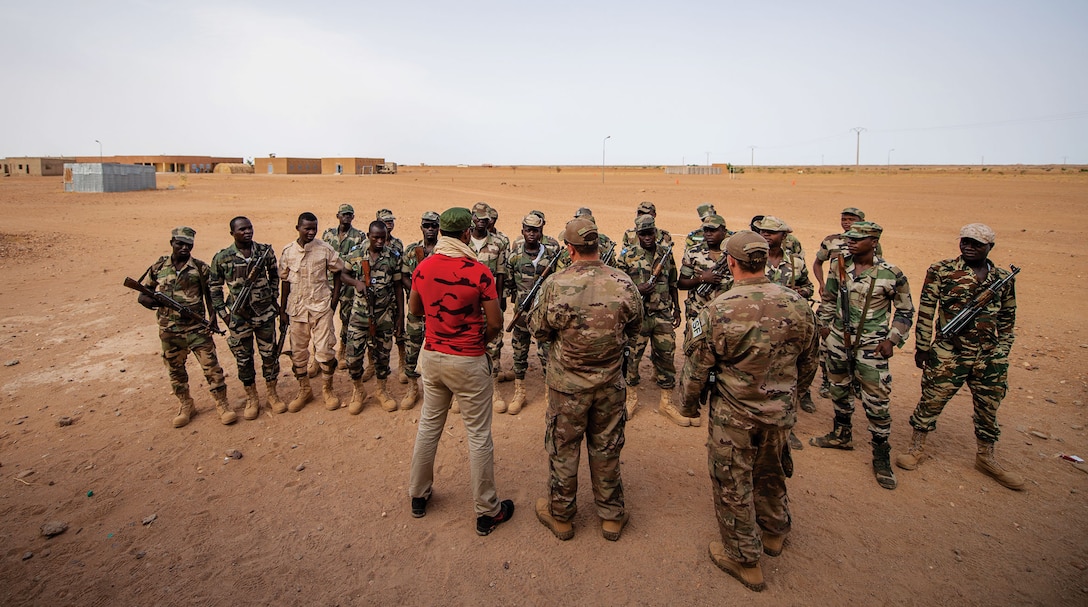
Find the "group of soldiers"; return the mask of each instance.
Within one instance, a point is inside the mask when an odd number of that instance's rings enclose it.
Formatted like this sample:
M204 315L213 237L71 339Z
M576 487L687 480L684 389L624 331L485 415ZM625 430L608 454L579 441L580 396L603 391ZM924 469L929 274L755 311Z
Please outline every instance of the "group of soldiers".
M516 307L510 324L513 370L501 369L502 332L488 342L496 413L518 414L529 400L524 384L533 339L547 386L567 386L565 376L549 377L548 361L579 360L583 368L594 360L572 354L569 343L549 357L553 339L564 334L564 319L543 316L565 307L564 290L547 279L588 255L630 279L640 301L626 317L620 388L640 384L639 364L648 346L660 397L657 412L684 428L702 425L701 407L709 409L711 468L723 541L710 549L716 563L751 589L762 588L758 553L780 554L789 525L784 480L793 471L790 450L803 447L792 432L797 410L816 411L809 387L822 369L819 394L834 401L833 430L808 442L820 448L853 449L852 415L858 398L868 419L874 477L881 488L896 488L890 453L890 359L908 338L915 312L906 275L881 256L882 227L851 206L840 213L841 230L823 239L809 271L801 245L784 219L766 214L753 217L747 229L733 233L711 203L697 206L700 225L689 233L677 253L672 235L656 225L656 206L649 201L638 204L632 226L617 243L598 231L591 209L579 208L564 233L567 247L545 233L545 214L534 210L522 219L520 236L514 241L497 230L498 210L481 201L472 208L469 247L494 278L501 309ZM421 240L407 246L393 234L395 214L382 208L364 232L353 226L354 208L344 203L337 211L338 223L317 240L317 216L304 212L297 220L298 237L275 255L270 245L254 243L252 222L242 216L230 220L232 243L206 264L190 256L196 231L184 226L172 231L171 254L156 260L141 279L140 304L157 309L164 359L180 409L173 426L184 427L195 413L184 364L190 350L201 364L222 424L236 421L212 338L222 320L246 395L243 417L255 420L261 409L255 383L254 342L261 359L268 404L275 413L299 411L314 398L309 380L321 374L325 408L341 408L331 380L338 366L346 366L354 387L348 413L359 414L367 397L364 381L377 376L376 399L387 412L414 407L419 398L417 363L424 333L424 317L411 314L404 306L416 266L433 253L439 238L439 213L430 211L421 215ZM916 334L915 364L923 371L921 399L910 419L913 432L910 449L895 459L897 467L913 471L929 457L924 444L943 407L965 381L973 394L978 469L1010 489L1022 489L1025 481L993 459L999 432L995 414L1007 388L1008 354L1014 338L1015 306L1013 275L988 260L997 236L984 224L969 224L960 230L959 256L930 266L923 285ZM572 504L554 496L537 504L538 518L562 540L574 534L568 523ZM278 396L279 357L287 337L298 394L286 404ZM399 405L388 392L392 343L397 343L400 362L399 381L408 385ZM671 396L677 385L675 330L684 322L684 359L678 403ZM623 422L634 416L638 406L637 390L625 390ZM626 517L621 504L609 511L617 539ZM515 381L509 402L498 395L499 382ZM789 296L763 294L763 284L778 284ZM767 441L762 447L720 447L747 440ZM623 391L605 390L600 398L613 399ZM341 329L336 333L333 320L338 304ZM678 291L687 292L682 315ZM752 436L769 429L786 434Z

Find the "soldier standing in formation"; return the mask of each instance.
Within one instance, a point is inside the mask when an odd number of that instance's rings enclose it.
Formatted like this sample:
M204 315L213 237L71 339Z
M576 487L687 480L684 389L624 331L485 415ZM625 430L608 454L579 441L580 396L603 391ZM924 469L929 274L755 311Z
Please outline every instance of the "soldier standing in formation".
M353 227L354 211L353 206L349 204L341 204L336 215L338 222L337 226L326 229L322 236L322 240L327 243L337 252L341 259L347 259L350 254L361 246L365 236L361 230ZM339 305L341 325L339 336L340 349L337 358L340 365L344 364L346 360L348 318L350 314L355 293L353 287L341 287L339 299ZM317 358L312 359L309 377L315 377L318 373ZM333 279L331 275L329 281L331 287Z
M376 219L383 222L387 228L387 238L385 246L391 251L399 267L402 262L405 246L402 240L393 235L395 224L395 215L390 209L380 209L376 214ZM409 383L405 370L406 364L406 336L401 332L394 335L397 346L399 364L398 375L398 381L403 384ZM403 299L405 292L401 294ZM373 369L373 360L371 360L372 365Z
M418 381L420 375L417 369L418 358L424 337L424 317L407 310L405 325L406 342L405 363L405 374L409 378L407 390L399 405L400 410L408 410L414 407L419 398ZM402 259L401 275L403 288L407 293L412 290L411 277L413 272L423 260L433 253L439 234L439 214L433 210L422 214L421 219L422 240L408 246Z
M614 266L616 256L615 243L607 236L602 233L598 233L599 253L599 259L607 265ZM573 262L573 258L566 248L561 248L559 261L557 262L556 271L562 270L571 266ZM581 207L575 213L574 218L584 218L596 225L596 222L591 210L586 207Z
M550 343L545 444L550 467L549 497L536 500L537 517L559 540L568 540L575 534L571 521L576 512L577 481L582 439L586 440L594 499L605 540L617 541L627 521L620 470L620 457L624 439L624 414L625 386L621 368L624 348L637 339L642 317L642 298L628 276L600 262L597 226L586 218L576 218L567 223L564 233L565 247L573 260L573 266L552 276L544 284L531 312L530 329L538 340Z
M483 202L477 202L472 209L473 226L469 245L475 251L478 262L486 266L494 275L497 292L504 293L507 268L507 251L502 241L490 232L490 206ZM494 388L493 405L495 413L505 413L508 407L497 390L501 372L501 353L503 342L502 332L488 343L488 353L491 358Z
M697 206L697 211L701 224L700 226L690 231L685 240L685 251L695 247L704 241L704 235L702 222L709 216L717 214L713 204L709 203L703 203Z
M1010 272L997 267L987 258L995 243L995 232L985 224L975 223L962 227L959 241L960 257L939 262L929 267L920 297L916 335L915 364L923 373L921 383L922 395L910 419L913 432L910 450L896 458L897 467L912 471L930 457L925 450L926 437L936 428L937 418L947 403L966 381L972 395L974 428L977 441L976 468L1009 489L1024 490L1024 480L1020 475L1005 469L994 457L994 446L1001 433L996 419L999 406L1007 391L1008 356L1013 344L1016 307L1014 282L1011 278L997 296L992 297L968 326L956 336L934 336L935 322L942 328L962 310L969 308L990 285L1009 276Z
M211 264L209 285L213 307L229 330L228 345L236 360L238 377L242 383L246 394L245 419L254 420L259 416L259 398L255 383L254 340L262 360L262 375L265 381L269 405L276 414L286 412L286 406L277 394L277 379L280 372L279 356L275 331L277 314L276 298L279 290L279 278L276 258L271 245L255 243L253 239L254 231L251 221L245 217L236 217L230 221L230 233L234 240L232 244L215 255ZM247 300L232 315L231 312L251 275L250 290ZM227 292L224 298L224 286Z
M654 202L642 201L636 209L636 223L639 217L646 215L653 217L656 221L656 207ZM624 248L638 244L639 240L637 233L637 229L632 228L625 231L621 243ZM663 229L657 229L657 244L671 245L673 241L670 233Z

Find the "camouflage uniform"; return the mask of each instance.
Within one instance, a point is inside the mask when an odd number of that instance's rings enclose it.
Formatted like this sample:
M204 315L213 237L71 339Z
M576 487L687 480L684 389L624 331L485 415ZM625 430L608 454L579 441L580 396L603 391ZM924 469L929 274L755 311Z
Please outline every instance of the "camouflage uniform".
M636 230L632 228L625 231L621 244L621 248L627 248L631 246L638 246L639 244ZM673 241L672 236L668 231L658 228L658 234L656 242L658 246L672 245Z
M786 252L802 258L804 257L803 248L798 238L791 233L787 234L782 244L782 249Z
M217 314L224 319L243 287L251 266L267 251L261 268L257 270L248 302L230 320L228 344L237 362L238 378L245 387L255 384L254 339L262 360L262 377L267 381L276 380L280 372L275 328L280 279L278 273L276 257L271 245L253 243L250 260L243 257L234 243L214 255L210 270L209 284L213 307ZM228 291L225 300L223 290L224 285Z
M404 365L405 374L410 378L420 378L417 368L419 353L423 343L425 326L424 316L416 316L409 312L406 314L405 331L406 350ZM430 255L425 248L423 240L408 246L401 260L401 277L407 277L410 285L412 274L421 261ZM434 219L437 222L437 213Z
M638 385L640 381L638 368L648 342L651 347L651 360L655 369L657 383L661 388L670 389L675 386L675 330L673 326L674 311L672 293L677 288L678 272L670 249L652 292L644 298L645 315L638 340L628 362L627 383L632 386ZM627 274L636 285L648 282L651 278L656 257L660 256L663 246L659 237L656 251L652 254L638 244L636 235L636 243L625 247L617 257L617 268Z
M484 239L482 244L478 245L473 232L469 245L477 254L477 260L491 271L497 282L500 275L504 277L504 282L507 272L507 251L504 247L502 241L494 235L489 233ZM504 335L500 332L487 346L488 354L493 362L500 361ZM494 364L494 370L498 371L498 365Z
M711 259L709 246L703 241L684 251L678 277L687 278L692 278L699 275L706 270L713 270L718 263L722 264L717 271L723 275L722 283L713 286L704 296L697 293L697 288L688 289L685 304L685 315L688 321L696 317L705 305L714 299L720 293L728 290L732 284L732 278L725 260L727 254L722 248L720 256L717 260Z
M366 234L354 227L349 228L343 237L339 236L338 225L325 230L321 239L330 245L339 255L341 259L346 259L360 249L366 239ZM355 289L347 285L342 285L339 300L339 317L341 321L341 328L339 338L342 345L346 344L349 319L354 300ZM332 278L330 274L329 280L330 288L332 284Z
M611 257L606 265L614 268L616 261L616 256L618 252L614 246L614 242L610 238L603 234L598 234L598 241L599 242L598 249L602 261L611 250ZM566 247L562 247L560 253L560 258L557 264L556 271L562 270L572 266L572 259Z
M914 429L926 432L935 430L937 418L946 404L966 380L973 398L975 435L978 440L990 443L997 442L1000 432L995 416L1007 389L1008 356L1013 343L1016 306L1014 282L1008 283L999 297L995 297L964 331L950 339L934 341L934 320L940 327L970 305L987 284L1003 279L1010 272L996 267L987 259L988 272L984 283L978 282L974 271L959 256L929 266L921 292L916 331L916 349L929 352L929 359L921 379L922 396L909 422Z
M725 554L738 563L757 563L763 550L763 533L784 537L791 529L785 480L792 468L787 437L796 420L795 400L797 383L816 374L818 352L815 322L807 302L793 292L759 277L735 281L733 287L706 306L695 321L693 336L686 349L687 358L681 373L681 396L684 415L697 416L701 394L712 370L717 377L710 399L708 450L708 466L714 490L715 508Z
M549 342L548 405L546 420L545 447L549 457L550 476L549 485L551 514L559 521L570 521L576 512L577 480L582 439L585 435L595 503L599 517L606 521L620 521L626 516L620 470L620 455L624 442L626 388L620 371L625 344L635 342L641 322L642 300L628 276L597 261L579 261L569 268L552 276L544 283L530 316L531 331L538 341Z
M526 252L523 238L510 253L507 259L506 280L506 290L513 296L515 304L520 305L553 257L559 254L559 247L545 245L542 240L540 255L533 255ZM516 379L524 379L528 366L528 354L532 336L527 327L526 316L523 315L512 331L511 345L513 349L513 365ZM547 343L537 339L537 351L543 373L546 372L547 358Z
M371 318L367 297L361 293L356 297L349 317L346 361L351 379L358 379L363 375L365 354L368 347L372 350L378 380L386 379L390 373L389 365L395 324L395 315L398 311L395 291L401 288L401 263L393 248L385 246L375 260L371 260L368 242L367 247L359 249L345 261L353 277L362 282L367 282L363 268L364 262L369 262L370 267L368 287L373 304L374 318ZM371 337L369 329L372 322L375 327L375 334Z
M805 260L797 254L786 251L783 244L783 258L776 268L768 264L766 268L766 275L769 280L793 290L807 300L814 295L814 286L810 279L806 265Z

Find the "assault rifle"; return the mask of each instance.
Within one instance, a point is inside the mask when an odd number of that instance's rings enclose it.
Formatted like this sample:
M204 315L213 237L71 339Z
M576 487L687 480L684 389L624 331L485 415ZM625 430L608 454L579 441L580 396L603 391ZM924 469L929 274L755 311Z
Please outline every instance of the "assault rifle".
M664 267L666 261L671 253L672 245L668 244L662 248L660 258L656 259L655 264L652 269L651 275L648 283L652 290Z
M242 287L234 301L229 311L232 318L248 303L258 274L262 267L264 262L272 248L268 245L249 269L246 276Z
M1003 288L1020 272L1020 268L1010 264L1011 273L1002 279L994 281L981 293L975 298L969 306L963 309L937 331L937 341L945 340L956 336L964 330L977 316L983 310L998 296Z
M220 335L225 335L225 331L221 330L216 324L207 320L186 306L163 293L154 291L129 277L125 277L123 285L151 298L161 307L166 307L179 313L183 318L192 322L204 329Z
M606 252L601 258L602 263L608 265L613 257L615 246L615 242L613 241Z
M561 251L557 251L520 304L516 308L514 316L506 328L506 332L511 332L516 324L523 314L527 313L531 308L543 282L554 270L561 254Z
M722 250L721 255L711 270L718 278L723 278L727 265L727 253ZM696 286L695 293L699 296L705 296L710 294L720 283L703 283Z
M847 375L853 382L855 363L852 330L850 323L850 293L846 275L844 255L840 252L837 256L837 275L838 281L837 304L839 314L842 319L843 331L843 342L847 355Z
M368 316L368 332L371 338L376 337L376 327L377 319L375 316L375 296L371 287L371 270L370 261L368 257L369 253L365 253L364 257L361 261L361 266L364 280L363 281L364 287L363 294L365 298Z

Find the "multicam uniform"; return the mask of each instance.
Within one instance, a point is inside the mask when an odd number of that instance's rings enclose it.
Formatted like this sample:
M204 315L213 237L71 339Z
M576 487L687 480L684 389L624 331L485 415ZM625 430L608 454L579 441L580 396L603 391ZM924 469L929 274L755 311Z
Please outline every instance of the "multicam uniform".
M507 275L506 290L514 296L516 304L520 305L540 276L549 264L553 257L559 254L558 246L548 246L541 242L539 252L535 254L526 253L524 239L510 253L507 259ZM527 327L526 316L523 315L519 321L513 328L511 343L513 350L514 373L516 379L524 379L528 366L528 354L532 336ZM537 350L541 365L542 372L546 372L548 344L537 339Z
M652 291L644 299L644 316L639 338L628 362L627 383L632 386L638 385L640 381L638 368L648 342L651 346L651 360L655 369L657 383L661 388L672 389L675 385L675 330L673 326L674 307L671 292L677 288L678 274L671 250L666 258ZM627 274L636 285L650 281L656 260L664 249L659 238L656 251L652 254L638 244L636 235L636 243L625 247L617 258L617 268Z
M419 354L424 338L424 316L417 316L407 312L405 326L405 335L406 349L404 365L405 374L410 378L414 379L420 377L417 367ZM408 277L409 285L411 284L411 277L416 267L430 254L426 249L422 240L408 246L401 260L401 275Z
M543 284L529 321L534 336L540 341L549 343L548 402L545 443L549 456L551 513L558 521L570 521L576 511L577 480L582 438L586 438L594 497L598 515L604 520L618 521L624 517L624 503L620 469L620 454L624 441L626 387L620 371L625 344L633 344L637 338L642 316L642 298L628 276L595 260L577 262L568 269L554 275Z
M850 297L850 323L855 377L848 377L848 362L850 355L845 349L841 314L836 304L839 286L837 258L831 262L823 300L818 315L821 325L831 330L825 341L831 397L834 402L836 418L848 420L854 411L853 384L860 386L860 397L874 437L886 438L890 435L891 419L889 404L892 377L887 360L877 352L877 345L886 338L901 348L912 323L914 311L907 279L900 269L879 257L874 257L874 265L855 277L853 257L845 257L845 269ZM865 318L860 317L866 308Z
M470 247L477 253L477 261L484 265L491 271L497 282L499 276L505 277L507 273L507 258L508 252L501 239L490 232L479 245L473 233L470 242ZM487 346L488 354L493 362L493 371L498 372L498 363L501 359L501 351L503 343L503 335L501 331Z
M1009 282L999 296L994 298L975 318L973 323L956 337L935 341L934 320L940 327L970 305L986 286L1007 276L1009 271L996 267L987 259L988 273L983 283L978 281L974 272L960 257L933 264L929 269L921 291L916 332L916 349L929 352L929 359L921 379L922 396L909 422L913 428L927 432L935 430L937 418L946 404L966 381L973 396L975 438L988 443L997 442L1000 432L996 417L998 408L1007 391L1008 355L1013 344L1016 307L1014 281Z
M228 344L236 359L238 378L246 387L255 384L254 339L262 360L262 377L267 381L275 381L280 373L275 327L280 278L278 274L276 258L271 245L252 243L251 258L244 258L233 242L214 256L210 269L209 285L213 307L219 317L225 319L227 311L232 307L244 285L252 265L264 255L263 266L257 269L247 304L230 318ZM223 289L225 285L227 292L225 299Z
M614 267L617 252L615 248L615 243L610 238L603 234L598 234L598 252L602 261L610 254L606 265ZM557 264L556 271L566 269L572 265L572 259L568 250L562 246L560 253L560 258Z
M371 259L368 243L366 249L359 249L347 259L346 265L353 277L362 282L366 282L373 305L374 318L371 317L369 300L361 291L355 299L349 318L346 360L351 378L358 379L363 375L365 354L368 347L372 349L376 375L379 380L387 378L390 373L389 363L395 324L395 314L399 312L396 297L396 289L401 289L401 264L393 249L387 245L379 252L376 259ZM369 329L373 322L376 333L371 337ZM369 282L363 267L369 264Z
M362 243L366 240L366 234L352 226L341 238L337 226L326 229L321 238L340 254L341 259L346 259L357 250L361 248ZM353 287L342 285L339 300L339 316L341 321L340 344L346 344L348 322L353 304L355 292ZM332 285L332 277L329 275L329 284Z
M709 470L714 489L716 515L726 554L739 563L757 563L762 551L761 531L776 535L787 535L791 525L785 481L790 469L788 435L796 420L794 401L798 381L811 381L817 367L817 339L814 318L806 301L795 293L760 277L736 281L731 289L707 305L693 323L697 327L686 349L687 359L682 370L680 390L684 415L697 416L702 392L712 370L718 378L710 398L708 450Z

